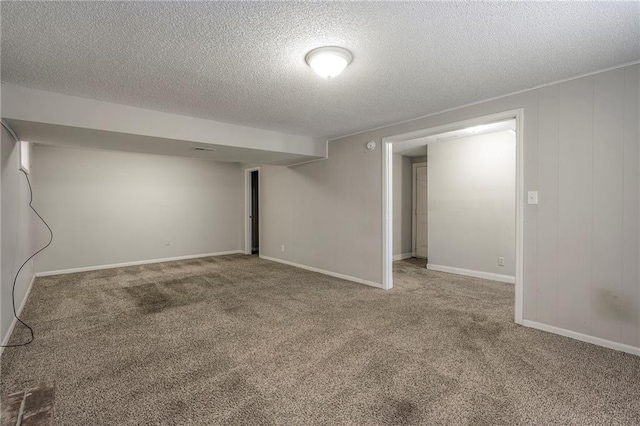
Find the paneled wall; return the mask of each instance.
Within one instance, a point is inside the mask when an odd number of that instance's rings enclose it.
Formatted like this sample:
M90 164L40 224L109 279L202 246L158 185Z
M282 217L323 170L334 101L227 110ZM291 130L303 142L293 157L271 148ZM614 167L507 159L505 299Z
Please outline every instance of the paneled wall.
M591 76L538 90L538 188L541 196L536 219L538 232L537 247L537 277L527 283L530 295L533 286L535 298L527 298L525 317L547 324L635 346L640 345L639 314L640 299L638 277L638 109L639 87L638 65Z
M329 143L329 159L283 171L278 178L282 189L289 191L286 205L272 205L273 211L264 213L281 221L277 229L286 230L286 234L270 233L274 248L287 238L292 241L296 253L269 252L274 258L292 258L298 263L378 283L382 282L382 150L366 151L365 143L373 139L380 146L382 138L517 108L524 109L524 170L525 190L539 190L539 205L526 205L524 211L524 317L528 320L633 346L640 346L639 218L639 131L640 65L633 65L449 111L408 122L335 140Z

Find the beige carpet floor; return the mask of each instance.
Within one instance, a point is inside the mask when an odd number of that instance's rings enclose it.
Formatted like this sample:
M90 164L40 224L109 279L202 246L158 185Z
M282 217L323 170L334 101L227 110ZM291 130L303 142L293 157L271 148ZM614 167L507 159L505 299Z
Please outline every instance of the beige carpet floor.
M428 271L410 261L395 262L395 289L387 292L248 256L236 255L49 277L37 279L23 317L35 327L36 341L28 347L4 350L1 373L2 393L14 393L43 383L56 385L55 413L57 425L254 425L405 424L456 425L640 425L640 358L513 324L513 285ZM17 330L13 342L26 336Z

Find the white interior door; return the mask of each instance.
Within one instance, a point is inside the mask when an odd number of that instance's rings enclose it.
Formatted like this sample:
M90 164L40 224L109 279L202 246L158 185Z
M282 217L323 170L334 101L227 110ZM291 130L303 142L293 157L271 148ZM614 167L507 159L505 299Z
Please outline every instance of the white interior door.
M414 239L415 243L415 249L416 257L423 258L428 258L428 236L427 221L428 217L427 210L427 193L428 189L427 180L427 166L416 167L416 175L415 188L416 188L414 212L416 216L415 221L416 225L415 230L416 234Z

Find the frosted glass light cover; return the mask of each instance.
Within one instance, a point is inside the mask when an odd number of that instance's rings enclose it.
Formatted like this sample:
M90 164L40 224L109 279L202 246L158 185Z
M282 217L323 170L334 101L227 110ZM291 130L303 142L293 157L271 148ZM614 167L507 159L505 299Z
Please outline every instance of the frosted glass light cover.
M338 47L322 47L310 51L306 56L306 61L311 68L319 75L326 78L331 78L338 75L348 66L352 59L352 55L348 50Z

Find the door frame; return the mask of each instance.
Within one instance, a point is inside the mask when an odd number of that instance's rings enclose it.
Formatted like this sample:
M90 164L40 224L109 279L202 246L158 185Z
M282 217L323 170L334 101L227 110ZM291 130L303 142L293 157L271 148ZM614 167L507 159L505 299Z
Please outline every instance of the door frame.
M258 192L259 196L258 201L258 209L260 209L260 199L262 195L261 185L262 185L261 178L260 167L252 167L244 169L245 179L245 197L244 220L244 253L248 255L252 255L252 234L251 211L252 204L251 195L251 172L258 171ZM259 229L263 228L261 214L258 219L258 225ZM261 253L262 238L259 238L259 253Z
M421 162L417 163L412 163L412 257L417 257L417 223L416 219L417 213L417 184L416 186L417 178L417 168L422 167L428 167L427 162Z
M525 200L524 175L524 108L519 108L445 124L415 131L382 138L382 262L382 283L384 289L389 290L393 287L393 143L401 142L493 122L515 119L516 125L516 263L515 286L515 323L523 324L524 250L524 222Z

